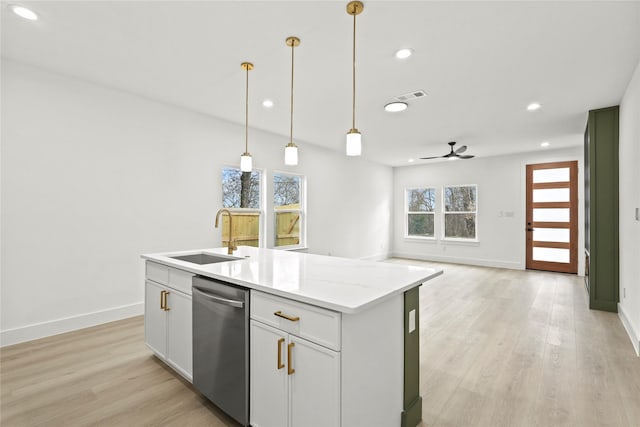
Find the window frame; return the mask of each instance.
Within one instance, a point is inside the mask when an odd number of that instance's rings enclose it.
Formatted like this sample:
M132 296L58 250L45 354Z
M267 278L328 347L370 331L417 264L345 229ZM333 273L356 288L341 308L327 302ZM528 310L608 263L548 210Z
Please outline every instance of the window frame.
M479 232L478 221L478 211L479 203L478 184L456 184L454 185L442 185L441 198L441 229L440 240L442 241L454 243L456 242L461 243L475 243L479 242L478 236ZM475 187L475 211L455 211L447 212L445 198L446 188L452 188L454 187ZM475 214L475 236L472 238L452 237L448 237L445 235L446 231L446 214Z
M288 171L274 170L271 175L271 190L270 197L271 211L273 215L272 221L273 231L270 244L273 249L284 250L296 250L306 248L307 238L306 204L307 182L305 175ZM300 178L300 209L277 209L274 200L274 192L275 188L274 181L276 175L285 175ZM285 213L288 212L299 212L299 232L300 230L299 243L296 245L288 245L276 246L277 228L276 219L277 213Z
M421 186L419 187L407 187L404 191L404 238L408 240L435 241L437 240L437 227L436 214L438 210L438 206L437 202L438 198L438 188L433 186ZM413 211L409 211L409 192L413 190L433 190L435 194L435 205L432 212ZM433 215L433 224L434 228L433 232L433 236L413 235L409 235L409 214L416 215L414 214Z
M267 174L265 169L252 167L252 172L258 172L260 178L259 191L260 189L259 200L259 208L248 208L224 207L224 202L222 199L224 194L223 189L222 174L225 169L235 169L240 171L240 165L223 165L220 171L221 187L221 198L220 202L223 209L228 209L232 214L239 213L258 213L259 215L258 225L259 223L258 248L265 248L266 235L267 231L266 226L266 214L265 199ZM221 228L221 241L222 239L223 231Z

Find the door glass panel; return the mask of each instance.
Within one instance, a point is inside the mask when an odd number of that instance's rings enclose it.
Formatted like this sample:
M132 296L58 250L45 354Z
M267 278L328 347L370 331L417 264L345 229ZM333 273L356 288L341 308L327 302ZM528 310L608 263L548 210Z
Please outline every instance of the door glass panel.
M533 241L552 242L559 242L570 243L570 229L560 228L539 228L535 227L533 233Z
M570 263L570 249L551 248L533 247L533 260L538 261L556 262L563 263Z
M551 189L533 189L533 202L566 202L570 201L570 188L555 188Z
M570 218L570 208L533 208L533 222L569 222Z
M533 171L533 183L563 182L568 182L570 179L569 168L558 168L554 169L538 169Z

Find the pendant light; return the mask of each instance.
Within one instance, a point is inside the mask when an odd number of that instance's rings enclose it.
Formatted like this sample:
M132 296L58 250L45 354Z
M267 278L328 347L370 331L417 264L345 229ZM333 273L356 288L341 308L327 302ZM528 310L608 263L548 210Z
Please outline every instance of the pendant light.
M291 47L291 85L290 108L290 140L285 149L285 165L298 165L298 148L293 141L293 105L294 97L293 99L294 67L294 48L300 44L300 39L296 37L292 36L286 39L286 45Z
M355 66L356 44L356 16L362 12L364 7L363 3L359 1L352 1L348 3L346 10L348 14L353 16L353 57L352 68L353 72L352 77L353 88L352 107L352 128L348 131L346 141L346 156L361 156L361 140L362 136L355 126L355 103L356 89Z
M241 155L240 168L242 172L252 172L252 157L248 150L248 99L249 77L249 71L253 69L253 64L248 62L243 62L241 65L242 69L246 70L246 76L245 99L245 152Z

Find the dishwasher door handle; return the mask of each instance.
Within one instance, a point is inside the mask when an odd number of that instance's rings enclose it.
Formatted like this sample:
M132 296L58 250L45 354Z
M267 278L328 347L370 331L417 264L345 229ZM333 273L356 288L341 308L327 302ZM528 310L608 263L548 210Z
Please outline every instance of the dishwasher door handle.
M203 291L203 290L198 288L194 286L193 291L200 296L212 302L230 306L238 308L244 308L244 302L242 301L228 299L213 295Z

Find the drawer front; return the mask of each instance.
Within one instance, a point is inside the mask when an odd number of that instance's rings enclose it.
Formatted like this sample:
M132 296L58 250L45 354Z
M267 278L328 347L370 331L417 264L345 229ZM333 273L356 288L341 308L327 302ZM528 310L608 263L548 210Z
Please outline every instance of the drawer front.
M150 261L146 261L146 278L155 282L166 285L169 283L169 267Z
M170 267L168 273L168 286L185 293L191 296L192 292L192 279L195 275L195 274L182 270L175 269Z
M251 318L334 350L340 351L341 341L341 317L340 313L257 291L252 290L250 307L251 313ZM291 320L281 316L289 317ZM279 312L280 316L275 314Z

